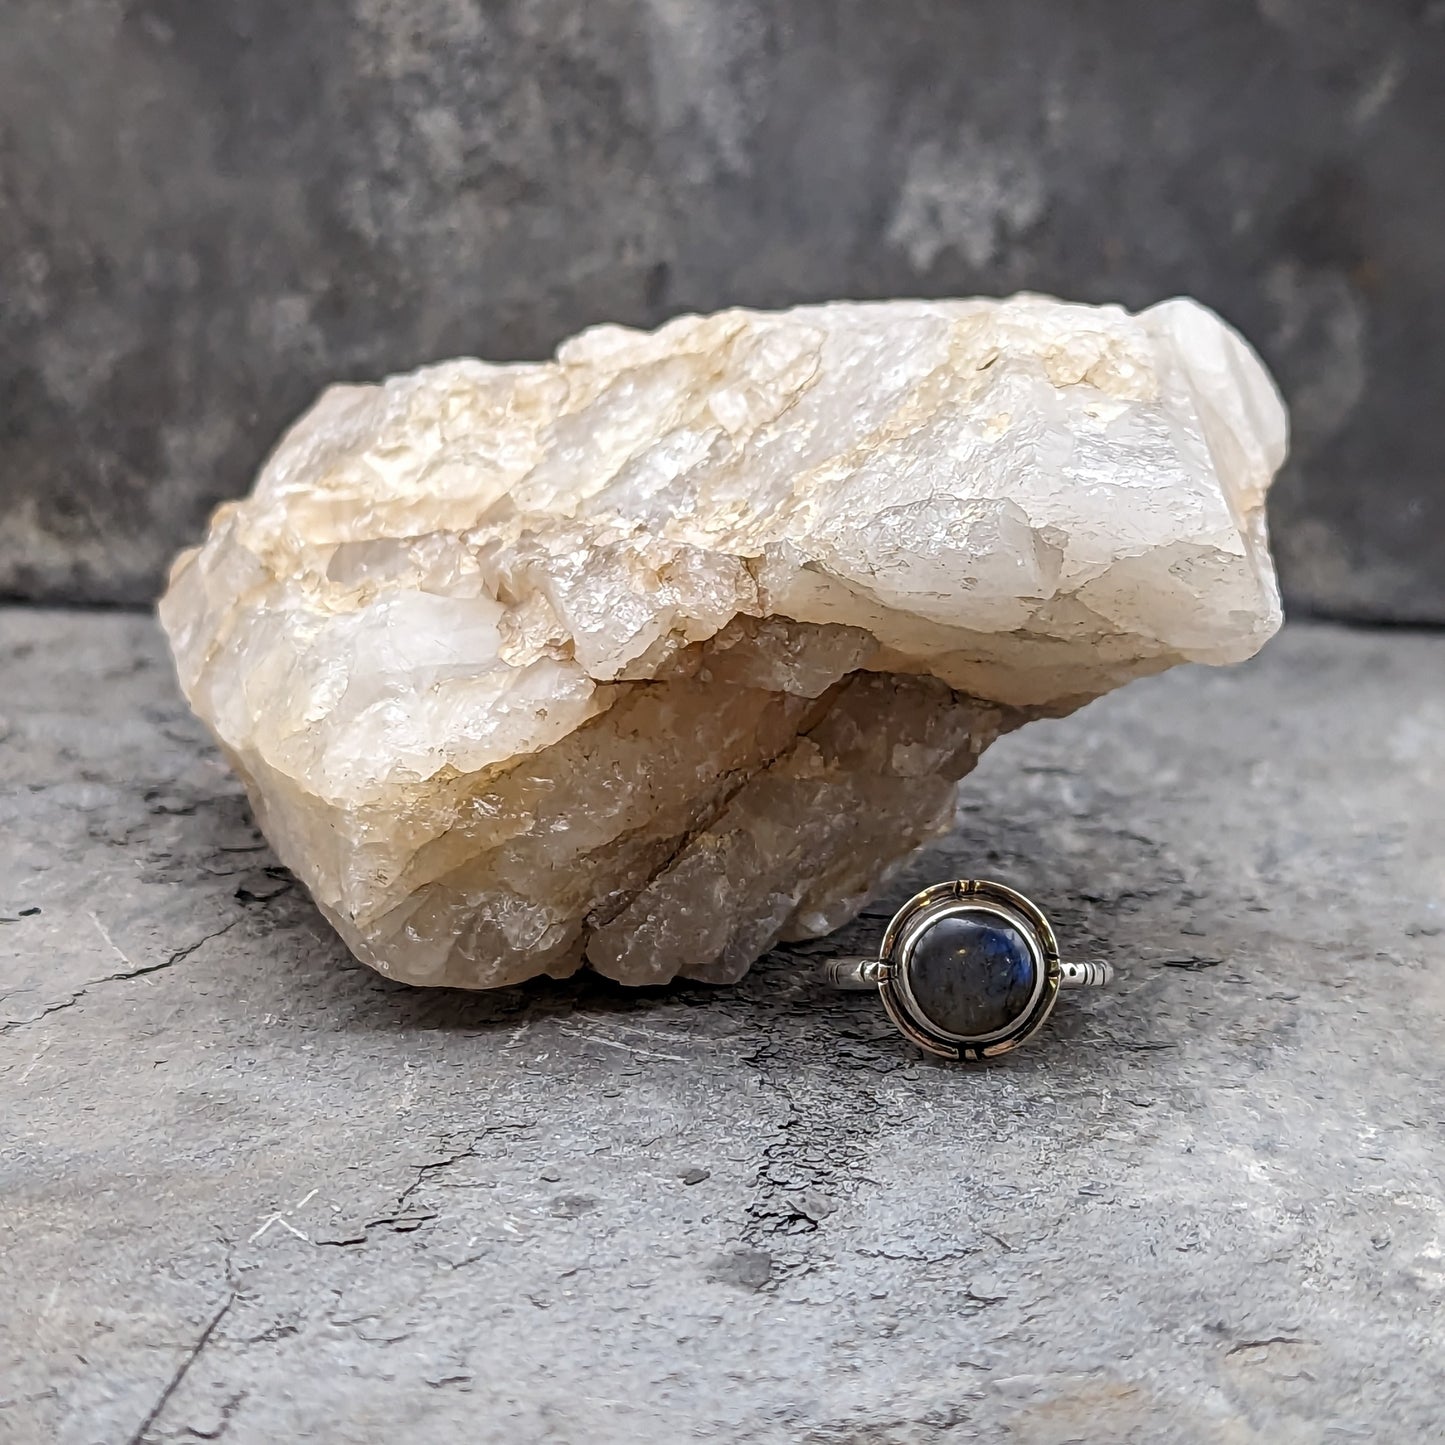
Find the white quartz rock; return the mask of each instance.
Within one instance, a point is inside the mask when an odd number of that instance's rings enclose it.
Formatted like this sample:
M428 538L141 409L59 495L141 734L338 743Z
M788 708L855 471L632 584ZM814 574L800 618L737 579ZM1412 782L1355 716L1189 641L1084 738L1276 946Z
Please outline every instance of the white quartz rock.
M1012 299L829 305L679 318L649 334L607 325L576 336L545 364L444 363L373 386L332 387L283 439L247 499L218 510L205 545L178 558L161 610L186 694L244 780L265 833L360 959L411 983L486 987L589 965L626 983L737 978L773 942L828 932L854 913L888 867L950 823L953 785L997 734L1033 716L1062 714L1128 680L1188 660L1227 664L1255 653L1281 619L1265 529L1264 494L1286 451L1286 417L1271 379L1243 340L1197 303L1174 299L1137 315L1023 295Z

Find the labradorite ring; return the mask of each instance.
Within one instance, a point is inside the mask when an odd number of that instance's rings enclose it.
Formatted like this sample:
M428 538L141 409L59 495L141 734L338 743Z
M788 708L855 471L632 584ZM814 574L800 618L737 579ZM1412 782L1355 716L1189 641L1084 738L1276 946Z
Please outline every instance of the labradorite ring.
M876 957L834 959L827 966L828 981L841 989L878 989L884 1007L897 1028L919 1047L952 1060L979 1060L1005 1053L1032 1037L1047 1020L1063 987L1103 986L1111 981L1114 969L1105 962L1061 963L1054 933L1044 913L1026 897L1005 885L985 880L963 880L936 884L911 898L890 921Z

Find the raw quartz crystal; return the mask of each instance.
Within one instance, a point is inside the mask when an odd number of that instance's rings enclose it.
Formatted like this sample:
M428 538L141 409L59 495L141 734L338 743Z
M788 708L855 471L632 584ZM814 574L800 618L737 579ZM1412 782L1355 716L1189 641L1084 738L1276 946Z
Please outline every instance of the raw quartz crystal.
M954 785L997 735L1033 717L1062 715L1124 682L1186 660L1228 664L1254 654L1281 620L1262 504L1286 448L1286 417L1270 377L1247 345L1208 310L1181 298L1137 314L1022 295L1005 301L885 302L681 317L650 333L603 325L565 342L552 363L501 365L458 359L372 386L332 387L283 439L247 499L218 510L205 545L178 558L161 611L185 692L245 783L266 836L360 959L411 984L489 987L590 967L629 984L736 979L774 942L826 934L853 915L889 867L951 823Z

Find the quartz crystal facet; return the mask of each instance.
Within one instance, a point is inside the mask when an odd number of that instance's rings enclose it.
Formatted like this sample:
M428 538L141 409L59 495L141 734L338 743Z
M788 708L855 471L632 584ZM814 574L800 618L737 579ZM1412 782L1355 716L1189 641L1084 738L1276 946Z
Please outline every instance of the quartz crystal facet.
M448 362L376 385L331 388L279 443L248 498L218 510L204 545L178 558L161 610L185 692L246 784L264 832L359 958L407 982L484 988L588 965L624 983L736 979L774 941L821 935L852 916L887 867L950 824L954 783L998 734L1036 716L1058 716L1126 681L1186 660L1225 664L1252 655L1280 621L1262 502L1286 449L1285 413L1264 367L1235 333L1198 304L1176 299L1136 315L1024 295L1005 301L890 302L681 317L649 334L606 325L578 335L545 364Z

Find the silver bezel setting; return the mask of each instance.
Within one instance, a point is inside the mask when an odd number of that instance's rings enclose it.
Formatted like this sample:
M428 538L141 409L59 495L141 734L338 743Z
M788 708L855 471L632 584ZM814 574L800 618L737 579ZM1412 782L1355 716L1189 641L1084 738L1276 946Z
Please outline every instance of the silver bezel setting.
M1045 915L1029 899L1005 885L985 880L961 880L936 885L912 897L889 923L882 942L879 993L885 1008L898 1029L920 1047L938 1056L958 1060L974 1060L998 1056L1027 1041L1047 1020L1058 997L1062 973L1056 939ZM975 915L988 912L1018 930L1028 944L1036 966L1036 984L1026 1008L1009 1025L984 1035L962 1036L948 1033L926 1017L914 998L909 985L909 965L918 940L931 927L945 917Z

